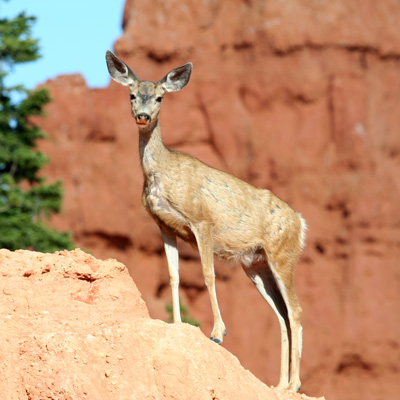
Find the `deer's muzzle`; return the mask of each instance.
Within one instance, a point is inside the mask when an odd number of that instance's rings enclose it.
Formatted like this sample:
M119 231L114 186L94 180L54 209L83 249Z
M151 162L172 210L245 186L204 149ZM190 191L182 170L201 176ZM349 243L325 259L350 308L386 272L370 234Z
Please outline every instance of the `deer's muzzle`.
M137 125L141 126L145 126L149 124L151 121L151 117L147 114L143 113L136 115L136 121Z

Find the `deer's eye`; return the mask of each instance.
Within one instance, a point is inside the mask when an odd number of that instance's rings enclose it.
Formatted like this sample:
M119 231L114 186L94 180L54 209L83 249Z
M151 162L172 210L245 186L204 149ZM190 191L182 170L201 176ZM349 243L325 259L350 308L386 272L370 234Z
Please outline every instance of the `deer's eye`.
M130 98L131 100L135 100L136 98L134 94L130 94Z
M164 97L157 97L156 100L157 102L161 102L163 98Z

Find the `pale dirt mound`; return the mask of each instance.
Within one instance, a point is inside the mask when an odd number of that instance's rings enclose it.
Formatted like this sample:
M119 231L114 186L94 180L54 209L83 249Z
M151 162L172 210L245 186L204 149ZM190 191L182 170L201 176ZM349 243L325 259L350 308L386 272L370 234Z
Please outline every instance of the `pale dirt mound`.
M0 391L2 399L119 399L192 399L236 400L251 399L309 399L305 395L279 392L268 387L241 366L236 357L204 336L198 328L185 324L170 324L151 319L141 296L124 265L114 260L100 261L78 249L71 252L64 251L53 254L45 254L28 251L12 252L0 249L0 341L2 348L0 356Z

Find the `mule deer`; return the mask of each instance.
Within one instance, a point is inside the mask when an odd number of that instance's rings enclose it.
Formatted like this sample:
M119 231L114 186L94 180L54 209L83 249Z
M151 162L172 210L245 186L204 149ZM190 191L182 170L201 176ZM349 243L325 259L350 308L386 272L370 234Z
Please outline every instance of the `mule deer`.
M161 102L165 93L179 91L187 85L192 71L192 64L188 63L173 70L158 82L141 81L125 63L111 52L107 50L106 59L109 73L116 82L129 87L132 113L138 127L139 137L140 159L144 175L144 185L142 199L143 205L159 225L166 253L172 293L173 315L174 322L181 322L178 289L179 284L177 236L198 248L206 286L209 292L214 319L214 326L210 338L220 344L226 332L217 301L213 255L239 262L262 296L270 305L278 317L281 333L281 364L279 388L296 391L300 388L299 369L302 345L301 309L294 288L294 268L304 245L306 222L284 202L268 190L255 187L225 172L213 168L188 154L170 149L163 144L159 119Z

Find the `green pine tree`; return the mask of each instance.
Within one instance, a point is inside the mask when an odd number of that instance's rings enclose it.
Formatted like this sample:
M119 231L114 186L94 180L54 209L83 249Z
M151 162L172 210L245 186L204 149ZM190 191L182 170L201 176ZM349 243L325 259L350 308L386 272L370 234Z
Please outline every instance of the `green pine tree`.
M30 117L43 115L43 107L50 102L49 92L43 88L31 92L22 86L7 87L5 83L6 76L11 73L15 65L36 60L40 57L39 52L38 40L31 38L31 29L36 17L27 16L24 12L13 18L0 18L0 247L14 250L23 248L46 252L74 248L70 233L56 231L47 225L46 221L51 215L60 211L63 194L61 182L57 182L53 184L45 184L45 178L39 176L39 170L49 161L44 155L36 149L38 139L46 137L43 131L32 122Z

